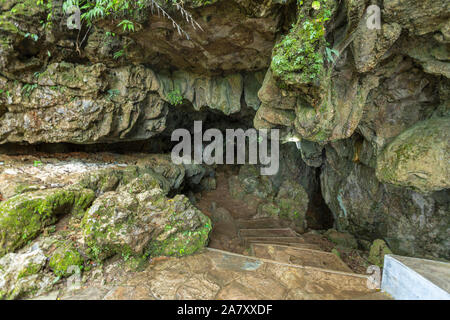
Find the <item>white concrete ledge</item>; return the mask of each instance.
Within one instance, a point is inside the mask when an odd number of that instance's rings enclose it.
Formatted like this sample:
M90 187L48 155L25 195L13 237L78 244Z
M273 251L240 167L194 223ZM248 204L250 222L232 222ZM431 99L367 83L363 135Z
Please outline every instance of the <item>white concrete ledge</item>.
M448 263L422 259L406 257L394 255L385 255L384 266L381 289L390 295L395 299L400 300L450 300L450 264Z

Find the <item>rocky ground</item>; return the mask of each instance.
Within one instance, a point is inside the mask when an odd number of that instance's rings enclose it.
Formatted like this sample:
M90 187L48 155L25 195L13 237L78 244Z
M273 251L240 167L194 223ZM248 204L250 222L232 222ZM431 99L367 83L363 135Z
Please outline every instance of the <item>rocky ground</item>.
M242 278L253 283L259 278L264 280L261 288L248 284L244 290L239 275L228 269L234 264L209 269L208 265L219 263L217 259L232 259L245 264L245 256L251 255L251 246L244 241L238 222L245 220L257 222L265 218L273 219L267 227L288 227L303 245L317 250L302 263L297 260L295 266L315 266L313 260L323 261L319 251L328 252L339 261L344 260L345 272L366 273L368 252L358 250L358 241L350 235L332 230L314 231L309 229L306 214L309 200L302 185L282 183L278 190L270 179L260 175L257 167L245 166L228 169L173 165L166 155L96 153L66 153L13 156L0 156L1 213L0 228L2 257L0 261L0 279L2 298L10 299L27 298L91 299L228 298L269 298L268 293L260 292L267 281L275 283L277 279L259 271L248 279L245 271ZM281 285L279 294L270 298L294 298L303 293L305 298L349 298L365 293L349 290L348 296L337 287L330 291L320 287L319 282L302 293ZM284 211L262 211L269 204ZM223 251L201 251L206 245ZM193 258L166 258L172 256L181 257L197 253ZM310 272L327 272L330 265L318 271L314 269ZM202 266L203 276L195 265ZM189 198L181 193L188 190ZM256 225L245 228L261 227Z
M181 187L184 181L204 173L200 168L187 168L173 165L168 157L161 155L139 155L119 156L98 154L94 156L108 161L100 163L92 159L67 155L62 159L41 157L39 161L28 157L2 157L0 180L2 199L0 206L1 279L2 297L10 299L39 294L60 279L72 274L74 269L84 270L100 264L109 257L120 256L126 261L132 258L137 262L148 260L149 256L172 255L181 256L193 253L207 244L211 225L210 219L193 206L187 197L181 194L168 195Z

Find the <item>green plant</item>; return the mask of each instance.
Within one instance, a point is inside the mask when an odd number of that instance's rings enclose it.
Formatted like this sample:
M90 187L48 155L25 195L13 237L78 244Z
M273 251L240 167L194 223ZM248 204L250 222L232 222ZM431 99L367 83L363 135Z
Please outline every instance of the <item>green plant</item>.
M335 61L335 58L334 60L333 54L337 57L339 57L339 51L338 51L335 49L331 49L327 47L326 48L326 54L328 62L333 63L334 65Z
M122 57L122 56L126 56L125 50L123 49L120 50L114 53L113 58L117 60L118 59Z
M28 83L23 86L21 91L25 93L23 94L28 97L29 95L30 97L31 93L39 86L36 84L30 84Z
M125 19L126 20L122 20L118 25L118 26L122 26L124 32L125 31L130 31L134 32L135 31L135 27L133 22Z
M179 89L174 89L176 90L173 90L167 94L167 98L170 104L175 106L177 105L181 105L183 102L183 97Z
M112 100L115 97L120 94L120 91L117 89L110 89L107 91L108 95L108 99Z
M177 11L181 13L182 17L196 29L202 30L202 27L193 19L192 15L183 8L183 1L171 0L64 0L62 8L65 13L68 13L73 6L80 8L81 12L81 22L90 26L96 21L101 19L110 18L114 21L120 20L117 26L124 28L123 31L132 32L136 31L136 22L132 20L137 18L144 10L151 9L151 14L156 13L170 20L174 28L181 35L185 35L189 40L189 36L184 30L168 13L164 7L167 5L174 7ZM50 25L51 23L53 4L52 0L37 0L37 4L46 7L48 13L46 25Z
M31 38L36 42L37 40L38 42L39 36L37 34L31 33L27 33L23 36L26 38L30 37Z
M7 97L10 97L10 92L6 90L6 91L2 89L0 89L0 96L3 96L4 93Z
M305 5L303 1L298 0L298 7L299 13L297 22L293 24L290 30L275 47L271 65L274 75L288 84L298 83L308 84L320 78L324 70L324 48L328 45L325 38L326 33L325 24L330 20L332 13L327 0L308 2L311 7ZM337 52L328 48L326 51L327 57L330 61L334 61L332 54L337 54Z
M128 261L131 255L131 253L129 252L122 252L122 257L124 261Z

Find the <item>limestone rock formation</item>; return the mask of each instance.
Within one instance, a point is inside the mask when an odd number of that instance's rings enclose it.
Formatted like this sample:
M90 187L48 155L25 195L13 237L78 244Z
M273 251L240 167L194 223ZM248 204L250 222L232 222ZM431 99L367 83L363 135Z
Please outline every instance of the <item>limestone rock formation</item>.
M358 238L370 241L377 239L384 239L394 253L430 257L449 257L448 228L450 224L448 193L448 189L427 196L408 189L378 182L374 169L363 164L355 158L358 148L358 140L337 142L326 147L327 160L321 175L321 188L325 201L333 213L339 230L347 230Z
M388 254L392 254L392 252L383 240L379 239L376 239L372 244L370 248L370 252L368 261L371 263L380 267L383 267L384 263L384 256Z
M450 118L433 118L418 123L395 138L393 142L388 145L377 159L377 166L376 173L379 181L405 187L410 187L424 193L429 193L450 188L450 168L449 164L450 154Z
M306 217L306 212L308 208L309 200L308 195L302 186L298 183L290 181L284 181L280 187L279 191L272 201L268 201L261 204L258 208L258 217L277 217L294 222L298 229L296 230L306 230L307 226Z
M39 272L45 267L47 258L41 249L37 248L24 253L9 253L0 259L0 300L6 299L10 300L23 297L24 295L41 294L51 287L54 277Z
M104 259L119 253L123 255L141 255L145 254L158 255L176 255L180 256L193 253L207 244L211 225L210 220L197 209L192 206L187 198L183 196L177 196L173 199L166 198L163 191L157 187L146 184L152 180L150 176L135 179L115 192L108 192L97 198L84 217L81 226L86 244L90 247L92 257L99 259Z
M30 192L14 196L6 201L0 203L0 256L13 251L22 247L29 241L34 239L42 232L43 228L55 223L61 216L68 213L77 214L83 211L90 206L94 198L94 193L89 189L73 190L56 188L46 190Z

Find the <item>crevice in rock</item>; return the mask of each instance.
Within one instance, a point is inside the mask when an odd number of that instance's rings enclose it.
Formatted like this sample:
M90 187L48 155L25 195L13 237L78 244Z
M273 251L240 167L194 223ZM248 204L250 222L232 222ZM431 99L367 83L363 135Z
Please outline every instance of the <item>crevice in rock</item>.
M315 230L326 230L332 228L334 224L334 219L333 214L330 209L325 202L321 190L320 172L321 173L320 169L316 169L315 174L318 184L314 190L310 195L310 200L306 214L306 218L308 223L308 228Z

